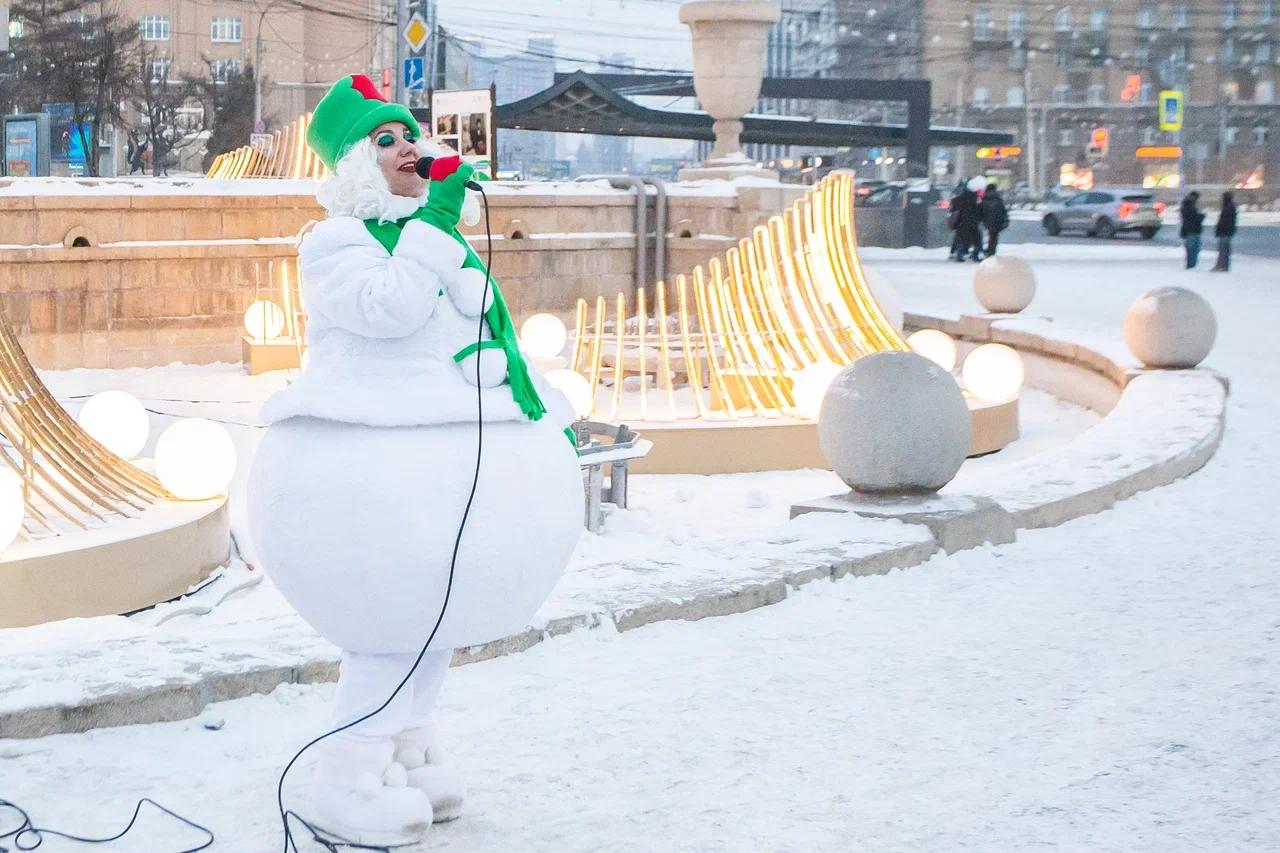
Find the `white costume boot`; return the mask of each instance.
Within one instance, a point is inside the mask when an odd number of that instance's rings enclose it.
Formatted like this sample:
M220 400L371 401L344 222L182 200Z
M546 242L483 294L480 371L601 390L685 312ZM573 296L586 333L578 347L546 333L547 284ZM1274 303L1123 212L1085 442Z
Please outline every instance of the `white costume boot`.
M322 752L313 780L311 813L303 816L318 828L353 843L372 846L398 846L416 843L424 838L432 822L432 809L427 795L416 787L408 786L403 770L392 762L393 745L390 740L363 741L338 736L317 746Z
M437 741L434 724L429 722L422 726L407 730L395 738L395 760L407 770L407 783L413 788L427 795L432 806L434 823L446 822L459 818L465 795L465 789L459 776L447 763Z

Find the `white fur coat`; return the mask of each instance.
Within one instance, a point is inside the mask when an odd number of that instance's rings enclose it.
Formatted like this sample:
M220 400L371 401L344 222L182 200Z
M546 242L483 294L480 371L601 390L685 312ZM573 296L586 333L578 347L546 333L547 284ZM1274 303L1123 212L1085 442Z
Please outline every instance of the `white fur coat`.
M477 339L481 315L490 303L481 304L486 278L476 270L464 270L465 249L452 237L416 219L406 224L394 252L389 254L358 218L337 215L319 224L304 240L300 249L303 306L307 313L307 365L300 377L266 403L261 415L269 424L299 415L373 426L429 425L474 421L476 414L475 361L455 362L454 355ZM485 422L524 420L505 380L505 354L495 348L480 352ZM572 423L573 414L567 400L530 367L530 373L552 423L561 429Z

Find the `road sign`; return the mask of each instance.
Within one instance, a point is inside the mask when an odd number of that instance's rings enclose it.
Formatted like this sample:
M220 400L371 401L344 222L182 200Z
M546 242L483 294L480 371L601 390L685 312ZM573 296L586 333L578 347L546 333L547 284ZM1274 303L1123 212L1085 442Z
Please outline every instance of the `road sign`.
M266 132L266 124L264 120L258 119L255 123L253 133L257 134L261 134Z
M425 45L430 34L430 29L421 14L415 13L410 19L403 30L402 34L411 51L416 53L421 51Z
M259 132L250 134L250 145L257 148L264 154L269 154L273 151L274 135Z
M1184 93L1179 90L1165 90L1160 93L1159 108L1159 126L1162 131L1179 131L1183 128L1184 116Z
M422 91L426 89L425 72L425 57L418 56L405 59L403 67L403 87L405 91Z

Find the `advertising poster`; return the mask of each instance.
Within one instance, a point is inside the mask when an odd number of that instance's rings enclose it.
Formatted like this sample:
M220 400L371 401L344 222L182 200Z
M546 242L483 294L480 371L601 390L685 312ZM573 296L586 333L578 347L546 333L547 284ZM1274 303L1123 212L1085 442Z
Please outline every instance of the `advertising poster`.
M458 153L478 170L494 176L493 161L494 131L492 123L493 103L491 89L433 91L431 100L432 132L434 140Z
M67 164L72 174L83 174L86 170L86 160L84 142L80 132L80 126L76 123L73 105L69 103L44 104L42 110L50 116L51 130L51 146L50 159L54 162Z
M4 124L5 175L12 177L28 177L36 173L37 155L37 122L35 118L9 119Z

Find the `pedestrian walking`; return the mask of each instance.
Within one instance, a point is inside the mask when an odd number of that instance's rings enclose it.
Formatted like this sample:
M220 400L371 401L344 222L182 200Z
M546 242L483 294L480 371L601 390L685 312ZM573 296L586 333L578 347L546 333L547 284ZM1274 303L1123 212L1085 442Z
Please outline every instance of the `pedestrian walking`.
M967 255L975 261L981 261L982 237L982 210L978 191L986 184L975 178L968 182L964 190L953 202L951 217L955 231L954 245L956 249L953 259L958 262L963 262Z
M1179 236L1183 240L1186 252L1186 268L1191 269L1196 267L1201 246L1201 237L1205 215L1197 206L1200 195L1197 191L1191 191L1183 200L1180 206L1180 229Z
M987 232L987 245L985 251L986 256L994 256L997 252L999 234L1008 227L1010 221L1007 208L995 182L989 182L982 196L981 206L982 220Z
M144 171L144 161L147 155L148 144L145 138L132 145L128 161L130 168L130 175L140 171Z
M1231 243L1237 228L1237 209L1231 192L1223 192L1220 215L1214 232L1217 239L1218 251L1218 259L1212 271L1230 271Z

